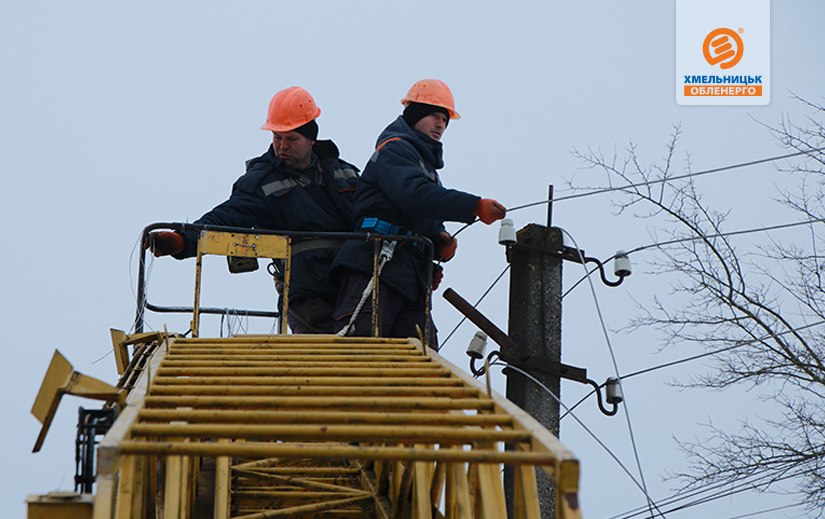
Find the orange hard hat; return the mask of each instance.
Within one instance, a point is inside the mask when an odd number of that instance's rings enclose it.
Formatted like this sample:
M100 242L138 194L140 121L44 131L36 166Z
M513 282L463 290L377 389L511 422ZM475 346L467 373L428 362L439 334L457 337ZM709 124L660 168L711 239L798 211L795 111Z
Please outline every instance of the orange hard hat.
M276 132L285 132L293 130L317 118L321 112L311 95L301 87L293 86L277 92L272 98L269 104L267 119L261 129Z
M450 119L459 119L460 115L455 110L455 104L453 95L449 88L444 82L434 79L425 79L417 82L410 88L407 94L400 102L405 106L412 102L426 104L441 107L447 109L450 114Z

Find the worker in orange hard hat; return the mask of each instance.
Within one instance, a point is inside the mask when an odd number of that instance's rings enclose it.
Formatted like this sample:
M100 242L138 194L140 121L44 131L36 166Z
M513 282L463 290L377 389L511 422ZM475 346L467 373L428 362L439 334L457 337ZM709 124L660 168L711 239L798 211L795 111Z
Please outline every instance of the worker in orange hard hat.
M312 147L316 141L319 129L315 119L321 114L311 95L304 89L296 86L285 89L276 93L270 101L267 119L261 129L273 132L273 147L276 154L285 165L301 170L307 168L311 160L312 152ZM292 132L299 135L286 135Z
M350 232L354 226L353 205L358 171L356 167L340 159L337 147L331 140L317 140L319 129L316 120L321 112L311 95L305 89L295 86L277 92L270 101L266 121L260 129L272 132L272 142L265 154L246 162L246 173L235 182L230 198L204 215L193 223L241 227L313 232ZM337 297L337 286L326 274L342 242L318 239L294 243L289 292L289 325L294 333L333 333L335 324L331 316ZM179 260L196 255L197 233L154 232L146 245L157 256L171 255Z
M444 82L432 78L415 82L401 102L405 107L402 114L383 131L361 177L355 201L356 230L391 235L416 235L429 238L434 246L434 258L448 262L456 252L457 240L446 231L443 221L472 222L477 217L486 224L502 219L506 212L506 207L494 200L443 187L437 171L443 167L441 139L450 121L459 118L452 92ZM433 287L437 288L442 276L441 265L429 264L427 252L420 242L400 241L391 252L391 259L381 262L378 317L379 335L387 337L417 337L416 326L425 329L425 298L429 269L433 269ZM341 334L370 335L372 307L370 293L374 284L373 245L362 241L347 241L333 263L333 272L343 279L335 315ZM429 344L437 344L433 326Z

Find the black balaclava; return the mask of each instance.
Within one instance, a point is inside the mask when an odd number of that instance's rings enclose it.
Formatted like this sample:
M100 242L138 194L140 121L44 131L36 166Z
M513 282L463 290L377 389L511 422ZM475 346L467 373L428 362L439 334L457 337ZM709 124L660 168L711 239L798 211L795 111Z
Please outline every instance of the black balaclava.
M311 140L317 140L319 129L317 124L315 120L312 120L307 123L293 130L298 133Z
M402 115L405 121L412 129L417 122L431 113L438 112L445 114L447 118L447 126L450 119L450 113L446 108L422 103L411 102L405 108Z

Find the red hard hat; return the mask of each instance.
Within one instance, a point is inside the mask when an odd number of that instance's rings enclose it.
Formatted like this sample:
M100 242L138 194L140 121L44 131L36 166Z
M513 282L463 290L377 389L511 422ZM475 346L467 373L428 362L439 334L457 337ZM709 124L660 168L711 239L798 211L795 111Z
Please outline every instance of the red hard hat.
M285 132L293 130L317 118L321 112L311 95L301 87L293 86L278 92L273 96L269 104L267 119L261 129L276 132Z
M455 110L455 104L453 95L449 88L444 82L434 79L425 79L417 82L410 88L407 94L400 102L405 106L412 102L426 104L441 107L447 109L450 114L450 119L459 119L460 115Z

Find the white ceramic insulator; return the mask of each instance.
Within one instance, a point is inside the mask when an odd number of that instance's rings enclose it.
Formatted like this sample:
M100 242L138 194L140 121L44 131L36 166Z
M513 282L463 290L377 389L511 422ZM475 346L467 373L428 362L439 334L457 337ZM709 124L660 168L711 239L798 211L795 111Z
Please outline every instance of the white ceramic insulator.
M476 359L480 359L484 357L487 341L487 336L484 332L478 331L471 340L466 351L467 355Z
M502 219L499 234L499 244L507 246L512 245L516 243L516 232L513 223L512 219Z

